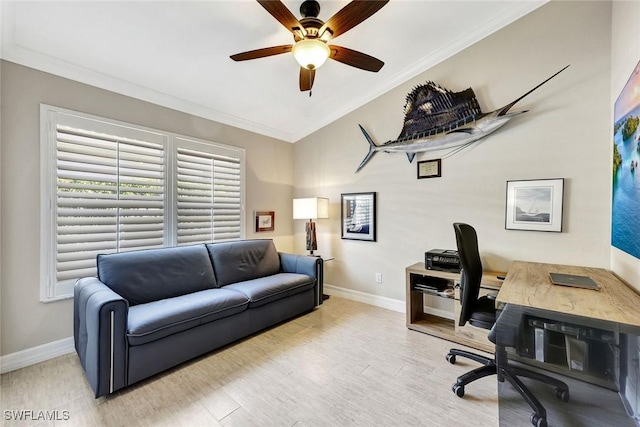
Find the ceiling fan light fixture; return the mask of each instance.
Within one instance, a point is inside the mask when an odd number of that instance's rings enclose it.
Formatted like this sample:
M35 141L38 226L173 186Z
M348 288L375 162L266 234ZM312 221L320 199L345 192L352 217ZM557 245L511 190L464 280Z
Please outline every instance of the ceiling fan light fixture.
M330 55L330 49L326 43L318 39L307 39L296 42L292 50L293 54L297 62L303 67L310 70L314 70L323 65Z

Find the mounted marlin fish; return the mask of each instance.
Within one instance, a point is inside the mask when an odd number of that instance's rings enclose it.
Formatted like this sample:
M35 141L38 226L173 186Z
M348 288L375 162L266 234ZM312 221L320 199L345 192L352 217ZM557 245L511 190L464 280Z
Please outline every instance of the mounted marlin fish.
M566 69L568 65L526 93L504 107L488 113L483 113L471 88L455 93L432 82L417 87L406 97L404 126L398 139L377 146L363 127L359 125L370 146L368 153L355 172L360 171L377 152L395 153L399 152L406 153L410 164L418 152L431 151L456 148L452 154L499 129L512 118L529 110L508 113L515 104Z

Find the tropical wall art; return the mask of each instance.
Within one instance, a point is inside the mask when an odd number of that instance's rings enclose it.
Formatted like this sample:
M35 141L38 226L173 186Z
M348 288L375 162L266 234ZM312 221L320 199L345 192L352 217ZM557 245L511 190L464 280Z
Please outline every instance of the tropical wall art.
M613 169L611 245L635 257L640 259L640 172L639 168L640 150L640 61L636 66L616 101L614 107Z
M411 164L418 152L442 150L451 150L444 157L454 154L500 128L512 118L525 112L508 112L515 104L566 69L568 65L535 87L505 106L489 113L482 112L473 90L469 88L460 92L453 92L432 82L418 86L406 96L404 126L398 138L379 145L374 142L362 125L358 125L369 144L369 151L358 167L356 173L360 171L377 152L398 153L405 153Z

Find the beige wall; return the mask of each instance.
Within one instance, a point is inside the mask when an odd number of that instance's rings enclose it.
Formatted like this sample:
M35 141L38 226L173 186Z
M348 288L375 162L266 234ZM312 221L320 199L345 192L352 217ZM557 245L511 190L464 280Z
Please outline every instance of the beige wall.
M9 63L0 61L0 119L3 125L0 131L0 234L3 238L0 247L0 355L5 355L71 336L72 302L39 303L39 103L43 103L246 148L247 158L246 237L273 237L280 250L304 252L304 223L291 221L291 196L323 196L331 198L331 219L318 221L319 253L337 258L326 266L328 284L404 301L404 267L422 260L425 249L456 247L451 222L466 221L478 228L482 258L489 269L507 269L511 260L518 259L609 267L610 159L611 104L635 64L638 37L632 30L631 16L638 16L638 3L613 3L613 20L610 2L552 2L428 71L293 145ZM508 103L568 63L572 67L514 107L531 110L470 149L443 160L443 178L416 180L416 164L409 165L404 155L378 154L357 176L353 172L367 152L367 145L356 124L361 123L378 143L396 138L402 127L404 97L416 85L431 79L455 91L473 87L485 112ZM504 203L506 180L565 177L565 216L562 234L504 230ZM376 243L340 240L340 193L376 190L378 194L378 239ZM276 210L276 233L253 234L253 210ZM609 50L627 39L635 40L626 52ZM638 261L634 261L620 272L632 271L637 283ZM383 273L383 284L375 284L375 272Z
M72 336L72 301L68 300L44 304L39 302L40 210L39 104L44 103L69 109L239 147L246 148L246 238L273 238L279 250L292 251L291 204L293 184L293 150L291 144L193 116L3 61L0 88L2 95L0 115L2 120L0 158L2 204L0 213L2 242L0 247L2 269L0 278L1 288L1 354L5 355ZM253 233L253 214L254 210L274 210L276 215L276 230L272 233Z
M326 266L326 282L336 286L404 301L404 267L423 260L425 250L436 248L456 248L452 222L465 221L476 227L485 268L506 270L513 259L609 267L610 164L610 76L611 4L607 2L552 2L306 138L294 145L296 195L319 195L331 198L331 219L318 224L320 252L337 258ZM415 86L431 79L452 90L474 89L484 111L490 111L510 102L567 64L570 68L522 101L513 109L531 109L470 149L443 160L441 178L416 180L416 164L409 164L404 154L377 154L358 175L354 171L369 148L357 125L362 124L377 143L397 138L402 126L404 98ZM562 233L504 230L506 180L565 178L564 225ZM378 239L377 243L340 240L340 193L376 191L378 196ZM299 250L303 243L301 224L295 224L295 243ZM375 283L375 272L382 272L383 284ZM421 154L416 160L430 158Z
M2 152L1 148L2 144L2 113L1 115L2 107L2 87L1 83L2 79L2 62L0 59L0 310L2 306L2 247L1 243L2 241L2 229L1 225L2 219L2 205L3 207L2 198ZM0 312L0 355L2 355L2 342L1 338L2 330L2 317ZM2 394L0 391L0 399L2 398ZM0 20L1 18L1 11L0 13Z
M640 34L637 28L640 15L640 2L613 2L611 44L611 107L615 102L640 58ZM615 247L611 246L611 269L624 280L640 292L640 260ZM613 128L611 124L610 135L613 134ZM610 123L613 123L613 114L612 112ZM608 142L611 144L611 137Z

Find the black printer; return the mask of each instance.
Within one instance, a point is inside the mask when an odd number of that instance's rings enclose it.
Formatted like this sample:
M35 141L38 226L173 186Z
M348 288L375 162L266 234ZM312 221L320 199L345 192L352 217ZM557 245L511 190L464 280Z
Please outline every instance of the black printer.
M460 262L458 252L456 250L434 249L425 252L425 269L444 271L458 273L460 272Z

